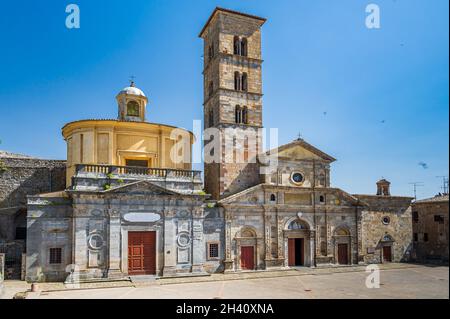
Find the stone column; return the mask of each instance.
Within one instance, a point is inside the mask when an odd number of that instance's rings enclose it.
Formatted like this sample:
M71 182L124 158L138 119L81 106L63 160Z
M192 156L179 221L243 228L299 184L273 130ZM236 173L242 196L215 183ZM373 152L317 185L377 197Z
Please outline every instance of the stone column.
M88 258L87 233L88 219L87 210L75 207L74 206L73 212L73 216L72 220L73 224L72 257L73 264L70 268L70 273L64 282L67 284L76 284L86 278L88 269L87 270Z
M205 273L204 269L205 257L205 249L203 232L203 228L204 212L203 207L195 208L192 213L193 218L192 225L192 247L193 251L192 256L192 273Z
M271 267L272 265L271 244L271 219L270 212L265 206L264 208L264 217L263 215L264 221L264 242L265 262L265 267L266 269Z
M315 267L315 237L316 235L314 230L311 230L309 235L310 247L310 267Z
M164 261L163 276L172 276L176 274L176 252L177 254L176 247L177 247L176 242L176 233L174 221L173 219L175 215L175 211L170 209L166 209L164 213L164 252L163 250L164 257Z
M231 242L232 238L231 229L231 213L228 208L224 208L225 222L225 253L224 268L224 272L232 272L233 270L233 262L231 254Z
M108 241L108 254L109 258L108 273L108 278L115 278L124 276L121 270L121 233L120 212L115 210L110 209L108 212L109 218Z
M278 250L278 257L279 263L283 263L284 265L285 255L285 243L283 231L284 223L283 225L283 220L281 216L279 216L279 212L277 212L277 218L276 222L277 226L277 238L278 244L277 242Z

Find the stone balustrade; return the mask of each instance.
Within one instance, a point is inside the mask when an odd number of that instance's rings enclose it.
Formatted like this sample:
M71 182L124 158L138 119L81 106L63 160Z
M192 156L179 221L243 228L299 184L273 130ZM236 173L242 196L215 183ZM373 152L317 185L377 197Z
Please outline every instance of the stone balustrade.
M102 187L106 184L116 186L117 182L127 183L139 180L146 180L154 182L159 185L167 188L183 192L187 192L198 191L202 189L202 184L201 171L186 170L178 169L153 168L110 165L84 164L77 164L75 168L75 173L72 180L72 189L77 190L95 190Z

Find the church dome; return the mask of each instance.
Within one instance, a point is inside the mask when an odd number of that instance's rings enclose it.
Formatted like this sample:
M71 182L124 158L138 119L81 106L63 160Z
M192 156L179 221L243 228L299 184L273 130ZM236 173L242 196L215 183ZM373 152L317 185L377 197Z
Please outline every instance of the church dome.
M119 94L124 94L140 96L146 97L146 96L142 90L134 86L136 85L132 81L129 87L126 87L119 92Z

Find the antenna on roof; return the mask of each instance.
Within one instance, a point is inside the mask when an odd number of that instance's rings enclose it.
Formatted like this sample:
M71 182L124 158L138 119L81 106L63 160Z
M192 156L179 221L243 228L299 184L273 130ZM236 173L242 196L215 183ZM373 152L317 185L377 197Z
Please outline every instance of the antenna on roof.
M448 176L436 176L436 178L442 178L443 186L440 187L443 189L443 193L445 194L449 193L448 192L449 181Z
M413 186L414 192L414 199L417 200L417 194L416 196L417 191L417 187L421 187L425 185L424 184L423 182L412 182L408 184L414 185Z

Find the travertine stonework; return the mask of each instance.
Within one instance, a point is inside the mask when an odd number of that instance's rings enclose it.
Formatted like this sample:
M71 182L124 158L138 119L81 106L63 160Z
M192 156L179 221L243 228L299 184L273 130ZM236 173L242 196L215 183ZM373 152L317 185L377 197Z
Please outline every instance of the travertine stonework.
M246 160L235 163L238 150L249 149L238 140L230 150L222 142L217 163L205 163L205 194L203 190L200 172L190 170L190 162L183 167L162 165L169 149L163 146L162 129L157 132L144 122L144 116L133 118L124 115L129 100L139 99L133 114L145 109L144 93L133 86L123 90L119 95L119 117L117 121L105 121L89 120L86 127L76 122L69 133L65 127L69 150L79 155L70 155L69 187L62 192L28 196L28 210L27 281L112 279L134 275L133 268L150 261L155 263L155 272L148 267L155 276L203 275L220 271L251 271L302 266L313 267L317 266L406 261L410 258L412 233L410 197L390 196L389 181L378 180L376 195L355 195L331 186L331 165L335 159L300 138L263 154L257 149L246 153ZM231 129L250 135L262 126L261 27L265 19L224 9L216 8L199 36L204 39L204 97L205 127L218 129L218 138L227 141L240 134ZM157 167L123 167L126 155L132 160L148 159ZM138 137L117 148L115 134L119 130ZM100 146L97 134L106 134L103 130L110 132L107 153L98 152ZM155 234L155 240L141 241L133 247L133 233ZM73 142L81 139L79 129L85 129L87 148ZM50 251L61 252L61 256L50 258ZM99 161L106 153L111 161ZM151 135L155 144L145 142ZM153 149L136 146L155 145ZM261 137L257 136L256 143L260 147ZM76 139L69 143L69 135Z

